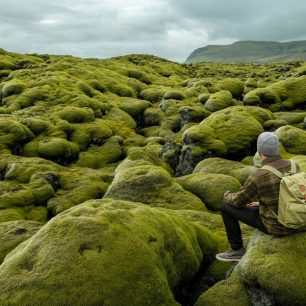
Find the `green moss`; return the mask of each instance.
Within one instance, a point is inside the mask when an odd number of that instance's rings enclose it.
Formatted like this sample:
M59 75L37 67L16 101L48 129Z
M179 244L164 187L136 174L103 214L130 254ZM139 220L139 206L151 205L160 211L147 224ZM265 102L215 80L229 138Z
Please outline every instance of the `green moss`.
M47 299L50 304L62 303L72 305L94 304L117 305L126 305L126 301L133 301L133 305L180 305L175 300L172 290L183 283L187 283L199 270L201 263L210 264L216 250L216 243L210 233L204 228L192 224L182 217L170 215L164 212L139 204L105 199L87 202L61 214L46 225L30 239L22 244L7 256L0 268L0 304L20 304L30 300L32 305L43 305Z
M215 285L202 294L198 300L195 305L198 306L220 306L224 305L235 306L247 306L251 305L251 301L243 284L239 278L237 272L233 272L230 278L226 280L220 282Z
M121 97L132 97L136 98L136 94L135 90L130 87L130 86L123 84L120 83L114 80L109 84L109 90L113 93Z
M91 123L76 124L71 127L74 132L70 132L70 141L77 144L81 151L87 150L90 145L102 145L107 139L111 137L113 133L111 129L105 124L104 124L103 120L95 120L95 122Z
M259 106L265 108L267 108L271 110L278 111L281 109L281 100L279 96L275 92L268 88L259 88L254 90L253 90L246 94L243 100L244 104L244 105L253 106Z
M116 107L112 107L108 112L107 110L107 116L104 116L105 123L111 128L114 127L115 130L118 125L120 128L120 121L124 123L125 124L121 125L127 127L131 129L135 129L136 127L136 123L132 117L130 115ZM107 120L110 119L110 122Z
M144 112L144 111L152 104L147 101L137 99L133 98L122 98L115 104L122 110L127 113L135 119L139 118Z
M303 122L306 115L306 114L305 110L304 112L295 111L293 112L278 112L274 113L277 119L279 120L283 120L287 122L287 124L292 125L299 125Z
M132 78L134 78L148 85L151 84L151 81L149 76L144 72L140 70L129 70L128 72L128 76Z
M24 89L25 85L19 81L13 80L12 80L8 82L4 84L4 85L2 88L2 95L3 97L7 97L13 95L17 95L21 93Z
M10 222L4 222L0 223L0 243L0 264L2 263L6 255L21 243L31 237L41 228L42 224L38 222L32 221L12 221Z
M204 92L206 93L201 93L198 97L198 99L201 104L205 104L208 99L209 99L211 94L209 93Z
M31 209L27 208L25 215L26 216L26 220L28 220L45 223L46 222L48 221L48 212L47 207L43 206L35 206Z
M200 146L205 154L222 157L226 155L238 157L248 155L246 153L251 151L255 144L258 136L263 130L261 123L273 117L272 113L257 107L257 108L237 106L233 106L214 113L200 123L186 130L183 135L183 140L186 145L196 145Z
M244 91L244 84L241 80L233 78L224 78L224 79L219 82L218 82L217 86L221 89L226 91L230 91L233 98L237 99L241 98Z
M152 102L150 103L155 103L161 101L167 89L158 87L150 87L141 91L140 96L142 99Z
M79 153L79 157L77 161L74 165L78 167L86 167L96 169L104 167L106 164L116 162L120 160L123 154L122 146L123 142L122 138L118 136L113 136L106 141L103 145L99 146L95 145L91 145L86 151Z
M152 108L148 108L144 111L143 116L143 118L146 125L147 126L158 126L161 122L163 118L163 113L160 109Z
M45 120L38 118L26 118L21 120L21 123L31 130L35 135L37 135L48 130L51 130L52 128L52 127L51 123Z
M287 152L295 154L306 154L306 131L300 129L292 126L287 125L282 127L281 127L275 131L281 142L284 146Z
M280 305L302 305L306 303L306 294L305 290L306 276L305 266L306 266L305 258L306 234L303 233L281 238L274 238L269 235L265 235L257 231L249 242L247 255L242 260L237 267L242 280L250 287L259 287L270 293L273 297L275 302ZM270 280L272 276L273 281Z
M264 121L263 127L267 130L275 130L280 127L283 126L288 125L288 122L284 120L278 119L274 120L269 120L265 122Z
M63 165L68 164L72 162L78 157L79 147L75 144L65 139L53 137L54 138L47 138L43 140L39 141L34 140L26 144L23 149L24 150L23 155L29 157L33 157L38 156L55 162Z
M2 181L1 183L3 190L5 190L1 196L0 201L0 209L12 208L17 207L22 207L25 213L28 213L29 206L38 205L45 205L48 200L54 196L54 191L53 187L48 180L48 174L39 175L33 175L29 183L27 184L21 184L17 182L13 181ZM43 219L43 220L39 217L37 221L46 221L46 212Z
M115 199L127 200L136 202L140 202L157 207L163 207L173 209L187 209L206 210L205 206L199 198L184 190L179 184L175 183L169 174L162 168L148 163L144 165L132 164L127 164L125 167L124 162L116 171L116 175L105 196Z
M194 173L213 174L213 173L220 174L229 175L235 177L242 185L247 178L253 171L253 166L247 166L239 162L235 161L228 160L216 157L214 158L208 158L198 163L194 170Z
M220 110L233 105L234 103L232 96L230 91L226 90L224 90L219 92L218 92L211 95L205 103L204 106L208 111L213 112Z
M306 76L302 76L298 78L289 78L283 81L278 82L267 87L274 92L279 96L282 101L282 105L288 110L297 109L302 109L305 104L306 100L306 88L305 90L306 82Z
M7 208L3 209L0 209L0 225L2 222L6 222L20 220L25 220L25 213L23 209L21 208Z
M34 134L24 125L15 120L13 120L5 118L0 118L0 144L5 146L14 151L19 149L23 143L30 140L34 138Z
M79 123L93 121L95 117L94 115L94 111L90 108L83 108L68 106L66 106L56 113L56 115L60 117L62 119L66 120L71 123Z
M124 143L123 144L123 150L126 155L127 153L131 148L136 147L142 147L144 145L145 137L144 137L140 135L135 135L135 137L133 137L125 139Z
M185 97L183 93L179 91L173 90L174 91L169 91L164 94L163 99L167 100L171 99L178 100L183 100Z
M175 180L185 189L189 191L199 197L205 203L207 207L213 210L219 210L223 205L224 200L223 199L224 192L229 190L230 191L235 192L239 190L241 186L238 180L233 177L227 175L221 174L211 174L196 173L189 175L180 177Z
M95 90L90 86L84 82L80 81L77 84L78 87L81 91L83 93L87 96L91 98L95 96Z
M199 122L208 117L211 114L207 110L200 106L193 106L195 107L189 106L183 106L179 108L179 112L181 119L181 123L182 125L187 123L190 122Z

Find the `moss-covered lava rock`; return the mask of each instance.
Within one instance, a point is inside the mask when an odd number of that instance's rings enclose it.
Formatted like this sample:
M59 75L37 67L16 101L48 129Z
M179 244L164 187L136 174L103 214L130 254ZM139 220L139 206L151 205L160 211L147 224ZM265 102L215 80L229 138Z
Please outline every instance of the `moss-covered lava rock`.
M203 264L209 264L213 259L217 244L211 233L203 227L193 224L182 217L170 215L165 212L140 204L105 199L103 200L89 201L57 216L33 236L10 253L0 267L0 286L1 290L0 305L29 303L34 306L46 304L91 305L126 305L127 301L133 301L133 305L180 305L175 299L176 289L193 278Z

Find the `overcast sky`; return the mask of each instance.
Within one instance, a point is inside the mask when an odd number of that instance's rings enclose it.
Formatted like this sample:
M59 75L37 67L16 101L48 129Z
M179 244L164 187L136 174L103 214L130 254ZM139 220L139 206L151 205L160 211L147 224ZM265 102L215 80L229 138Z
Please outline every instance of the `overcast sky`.
M30 53L66 54L83 57L93 57L104 58L134 53L151 54L163 57L174 61L183 62L194 49L211 44L227 44L239 40L287 41L306 39L306 1L301 0L172 0L40 0L0 0L0 47L12 52Z

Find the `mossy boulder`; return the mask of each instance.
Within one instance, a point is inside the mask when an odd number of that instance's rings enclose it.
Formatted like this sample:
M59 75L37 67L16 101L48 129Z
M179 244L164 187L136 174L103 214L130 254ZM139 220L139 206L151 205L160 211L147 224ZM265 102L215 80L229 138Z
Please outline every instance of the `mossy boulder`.
M155 87L151 86L150 87L143 89L140 93L140 97L145 100L152 102L150 103L155 103L161 101L167 89L159 87Z
M43 224L38 222L32 221L12 221L10 222L4 222L0 223L0 266L3 261L6 255L21 243L28 239L32 236L41 228Z
M113 133L111 129L101 120L95 120L95 122L89 123L75 124L70 126L69 129L72 129L69 131L70 137L70 141L77 144L80 150L83 151L88 149L90 145L95 145L99 146L103 144L111 137Z
M33 205L45 205L48 200L54 196L54 188L53 183L55 174L45 172L47 173L40 173L32 175L29 184L21 184L15 181L10 181L8 180L0 182L2 186L3 190L6 190L1 194L0 201L0 209L15 207L23 207Z
M274 114L277 120L282 120L287 122L287 124L295 126L302 126L303 124L304 119L306 115L306 112L304 111L294 111L288 112L285 111L281 112L275 112Z
M47 207L50 215L54 216L72 207L91 199L95 199L102 198L106 191L109 185L108 179L102 171L92 169L82 168L72 168L61 172L58 176L58 187L60 187L55 194L47 203ZM113 174L110 179L113 180Z
M235 192L239 190L241 186L240 182L235 178L231 176L222 174L213 174L196 173L180 177L175 180L185 189L189 191L199 197L205 203L207 207L214 211L218 210L222 207L224 203L223 196L225 191Z
M32 131L34 135L38 135L43 132L47 132L48 130L52 130L54 127L50 122L40 118L26 118L21 120L21 123Z
M143 118L146 126L156 126L160 125L161 122L163 117L163 112L159 109L154 108L150 107L145 110L143 114Z
M4 145L3 146L8 148L14 153L20 151L22 146L25 142L29 141L34 138L34 135L31 130L24 125L17 121L5 118L0 118L0 145Z
M260 288L268 293L272 297L275 304L282 305L305 305L306 301L306 294L305 290L306 280L306 270L305 272L306 260L304 255L306 252L306 234L302 233L280 238L273 238L272 236L263 234L257 230L249 241L247 253L237 267L240 278L245 285L252 289ZM273 275L273 281L270 280Z
M277 111L281 110L281 100L280 98L275 92L268 88L258 88L256 89L251 91L245 95L243 101L244 105L251 106L257 106L269 109L272 111Z
M56 115L65 120L71 123L79 123L93 121L95 117L94 115L94 111L90 108L83 108L70 106L66 106L56 113Z
M178 109L181 119L181 125L183 125L189 122L199 122L208 117L211 113L201 106L183 106Z
M280 98L282 102L282 106L286 109L291 110L297 109L301 109L305 106L306 100L306 77L305 75L298 78L289 78L285 80L278 82L268 86L269 90L277 94Z
M306 154L306 131L303 130L289 125L288 125L281 127L275 131L276 134L285 148L287 152L295 154Z
M177 183L173 180L169 173L162 168L154 165L147 161L140 163L141 160L132 161L126 160L117 168L115 177L113 181L105 195L105 197L109 197L114 199L127 200L136 202L140 202L151 205L155 207L161 207L173 209L187 209L206 210L205 205L198 197L185 190Z
M218 111L227 107L232 106L234 105L234 101L231 92L227 90L223 90L215 93L211 95L205 103L204 106L208 111L213 112Z
M163 211L140 204L104 199L105 200L88 201L57 216L28 240L20 245L8 255L0 267L0 305L8 305L29 303L33 305L53 304L82 305L87 304L126 305L127 301L133 301L133 305L180 305L175 299L178 288L192 280L201 267L211 264L218 244L209 231L178 216L172 216Z
M102 145L96 145L92 144L87 150L79 153L78 160L74 164L75 166L80 167L86 167L96 169L102 168L106 165L112 163L120 161L123 155L123 150L122 146L124 141L120 136L113 136L106 140Z
M24 156L29 157L41 157L55 162L61 164L66 165L76 160L78 156L79 151L79 147L75 144L67 140L62 138L53 137L51 138L46 138L42 140L38 141L34 140L28 143L24 146L23 151Z
M306 280L306 274L304 270L305 264L305 245L306 233L300 233L293 235L279 238L264 234L257 230L249 240L246 253L242 259L235 268L229 278L216 284L202 295L196 304L197 306L208 305L245 305L304 305L306 300L305 288Z
M171 90L173 91L169 91L164 94L163 99L166 100L172 99L177 100L182 100L186 97L185 96L181 91L175 90Z
M208 100L211 95L210 93L204 92L205 93L201 93L198 97L198 99L201 104L205 104L207 100Z
M121 98L116 104L120 109L127 113L135 119L136 119L143 114L144 111L151 105L152 105L150 102L133 98Z
M223 280L217 283L217 284L210 288L202 294L194 306L219 306L223 305L234 306L246 306L253 305L244 285L240 279L238 274L235 270L229 279Z
M224 156L237 156L250 155L245 153L253 151L258 135L263 132L262 123L273 118L273 114L270 112L260 108L233 106L214 113L200 123L186 130L183 135L183 140L186 145L191 144L197 145L201 148L203 156L207 155Z
M225 159L216 157L214 158L209 158L205 159L196 165L195 169L194 169L193 173L214 174L212 173L220 174L229 175L235 178L242 184L245 182L248 177L255 169L253 166L246 165L240 162Z
M3 98L13 95L17 95L21 93L24 90L25 86L26 85L21 82L13 79L12 81L6 82L2 88L2 97L5 97Z
M145 71L137 70L129 70L127 75L132 78L134 78L148 85L152 83L151 82L150 78L147 73L143 72Z
M241 80L234 78L224 78L224 79L218 82L217 86L221 89L226 91L230 91L233 97L233 98L237 99L241 98L244 91L244 84Z
M288 125L288 122L284 120L278 119L271 119L273 120L269 120L265 122L264 122L263 126L265 129L266 130L273 131L279 128L280 127L287 125Z
M108 89L113 93L121 97L129 97L136 98L137 95L135 90L128 85L123 83L119 83L118 81L114 80L112 80L109 84Z

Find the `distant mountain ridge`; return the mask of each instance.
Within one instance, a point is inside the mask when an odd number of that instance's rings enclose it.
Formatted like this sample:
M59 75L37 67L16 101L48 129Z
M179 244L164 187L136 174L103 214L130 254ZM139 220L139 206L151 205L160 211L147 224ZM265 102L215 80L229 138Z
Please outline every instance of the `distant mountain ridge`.
M202 61L211 62L231 63L240 62L267 63L272 62L283 62L299 60L306 61L306 40L301 41L282 42L251 41L239 41L229 45L209 45L195 50L187 57L186 63L204 62Z

